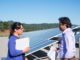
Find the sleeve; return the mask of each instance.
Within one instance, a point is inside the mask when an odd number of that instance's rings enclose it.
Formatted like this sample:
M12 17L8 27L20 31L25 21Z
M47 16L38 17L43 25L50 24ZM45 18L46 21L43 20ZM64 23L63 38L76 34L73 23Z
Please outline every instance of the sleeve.
M22 50L16 50L15 47L15 38L11 38L9 42L9 51L11 56L17 56L22 54Z
M65 34L65 39L66 49L67 51L65 55L65 58L69 58L71 54L70 54L72 46L72 41L71 43L72 39L71 34Z

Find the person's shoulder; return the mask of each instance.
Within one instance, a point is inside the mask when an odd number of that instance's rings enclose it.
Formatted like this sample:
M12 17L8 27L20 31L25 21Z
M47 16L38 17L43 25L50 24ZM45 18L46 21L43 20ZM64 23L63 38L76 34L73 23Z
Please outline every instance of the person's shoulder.
M13 34L9 39L10 40L16 40L17 38L17 36L16 38Z
M66 35L64 36L73 36L74 34L75 33L71 30L70 30L64 34Z

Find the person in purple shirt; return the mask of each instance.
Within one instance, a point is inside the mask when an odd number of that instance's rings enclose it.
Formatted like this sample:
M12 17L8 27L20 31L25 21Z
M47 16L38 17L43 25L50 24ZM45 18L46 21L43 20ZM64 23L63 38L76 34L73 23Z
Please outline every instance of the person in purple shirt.
M9 38L8 45L8 49L7 60L25 60L24 53L29 52L30 51L30 47L27 47L23 50L16 50L15 45L16 44L15 41L20 38L19 35L21 35L23 32L23 25L21 23L17 22L13 23L13 25L11 25ZM28 59L27 58L27 60L28 60Z
M59 27L62 32L62 39L60 41L60 45L59 52L61 60L76 60L75 55L76 51L75 46L75 37L73 32L71 28L72 25L69 18L67 17L62 17L60 18L59 19Z

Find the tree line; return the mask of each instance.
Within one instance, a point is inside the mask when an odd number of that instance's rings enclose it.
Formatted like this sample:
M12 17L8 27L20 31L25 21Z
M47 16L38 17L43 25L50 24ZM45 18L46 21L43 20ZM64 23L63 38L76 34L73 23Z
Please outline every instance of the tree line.
M47 29L59 27L57 26L60 24L56 23L47 23L35 24L30 24L22 23L24 28L24 32L32 31L39 30ZM3 22L5 21L0 21L0 30L2 31L11 29L10 28L11 24L15 23L12 21L7 21Z

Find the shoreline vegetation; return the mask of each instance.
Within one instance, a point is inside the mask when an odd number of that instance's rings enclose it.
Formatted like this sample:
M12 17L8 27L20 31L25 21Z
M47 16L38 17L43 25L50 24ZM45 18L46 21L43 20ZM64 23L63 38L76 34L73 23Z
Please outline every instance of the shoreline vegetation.
M1 34L0 32L0 37L8 37L9 36L9 32L8 34L5 34L3 31Z

